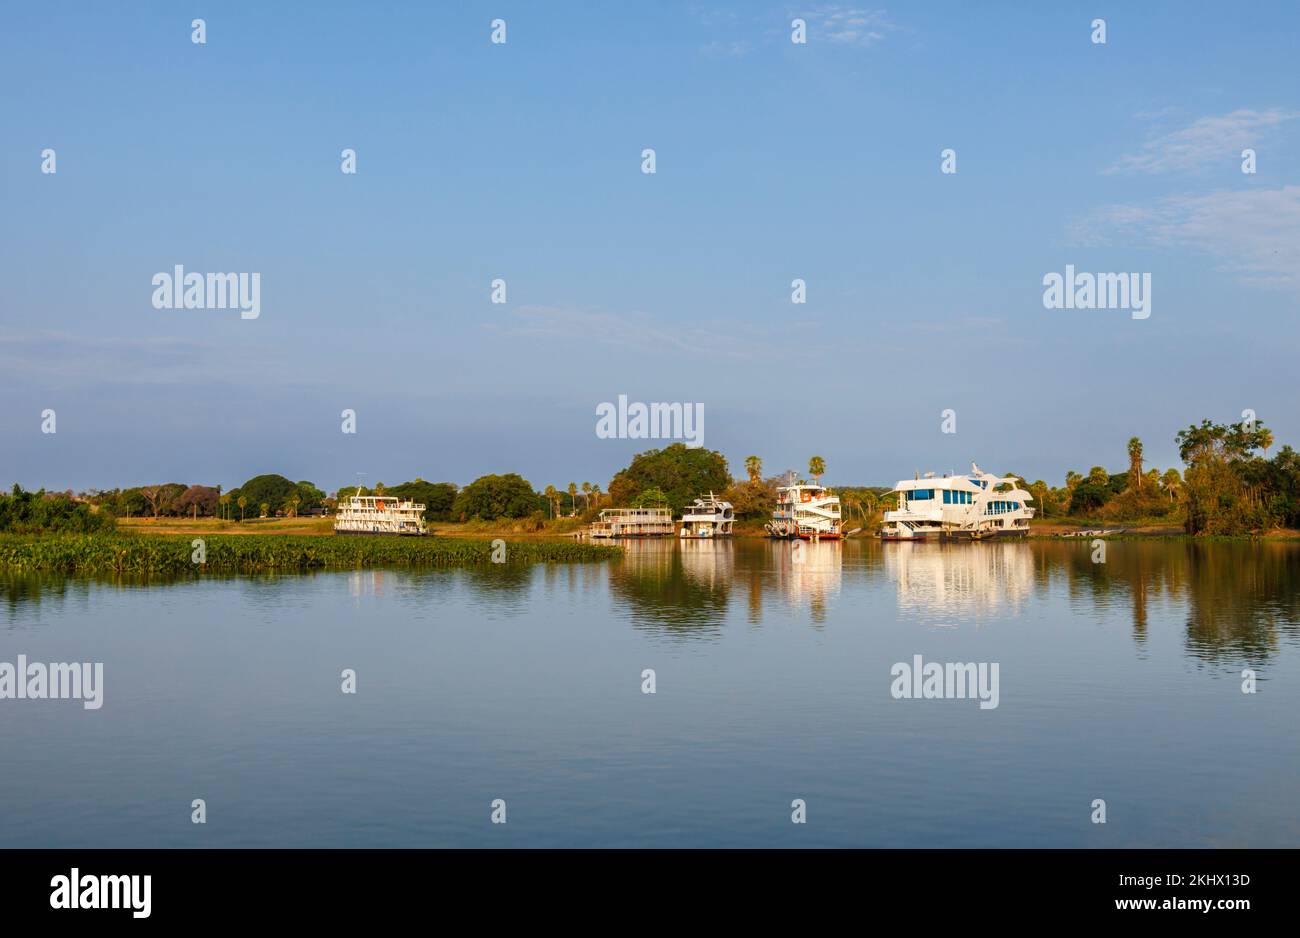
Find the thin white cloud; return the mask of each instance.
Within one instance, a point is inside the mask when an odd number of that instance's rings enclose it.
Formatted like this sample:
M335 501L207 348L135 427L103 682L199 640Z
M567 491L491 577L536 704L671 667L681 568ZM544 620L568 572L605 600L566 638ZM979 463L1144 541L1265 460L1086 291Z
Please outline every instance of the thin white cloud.
M820 6L802 15L809 27L809 40L820 39L839 44L865 46L871 46L884 40L887 34L897 28L884 10L873 10L844 6Z
M1230 191L1169 197L1144 205L1114 205L1103 208L1070 226L1073 243L1090 246L1135 243L1164 248L1191 249L1217 258L1221 268L1244 281L1261 286L1300 291L1300 184L1277 189Z
M1300 112L1275 109L1261 111L1242 109L1224 115L1202 117L1182 129L1157 135L1146 141L1137 153L1125 155L1104 171L1108 174L1132 172L1154 174L1195 170L1216 163L1229 165L1240 160L1241 149L1257 144L1265 133L1300 116Z
M742 57L750 53L753 49L752 43L747 40L741 40L721 41L715 40L704 45L701 49L705 54L732 57Z
M68 386L113 385L192 385L199 381L245 384L272 380L279 384L302 383L286 375L282 355L250 342L223 344L174 336L101 336L85 333L45 331L0 336L0 375L25 382L60 382Z

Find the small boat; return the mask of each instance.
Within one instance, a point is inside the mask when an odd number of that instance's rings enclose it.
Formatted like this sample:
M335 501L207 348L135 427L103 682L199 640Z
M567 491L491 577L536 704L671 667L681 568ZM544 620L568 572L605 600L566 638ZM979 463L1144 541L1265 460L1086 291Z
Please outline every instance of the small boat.
M708 495L695 499L694 503L684 509L678 536L684 539L706 539L732 535L734 522L734 509L732 503L719 499L711 491Z
M363 496L359 487L357 493L350 498L348 504L338 509L333 527L334 533L341 535L367 535L422 536L428 534L424 519L425 505L391 496L379 495Z

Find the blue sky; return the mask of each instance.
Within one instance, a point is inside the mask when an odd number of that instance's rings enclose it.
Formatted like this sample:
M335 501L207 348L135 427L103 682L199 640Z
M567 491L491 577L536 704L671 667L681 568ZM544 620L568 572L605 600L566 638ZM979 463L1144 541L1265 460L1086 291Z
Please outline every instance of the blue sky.
M706 446L723 451L738 474L751 452L773 473L824 455L831 483L890 483L920 470L961 470L970 463L1059 482L1067 469L1124 468L1127 438L1141 436L1155 465L1176 464L1175 431L1203 417L1234 421L1250 407L1286 442L1300 442L1295 373L1300 334L1300 88L1294 68L1300 9L1296 4L907 4L891 6L723 4L233 4L15 5L0 41L0 483L62 488L177 481L230 485L272 470L334 488L353 479L468 481L485 472L519 471L537 485L607 480L651 441L597 439L595 406L618 399L703 402ZM178 264L192 271L260 271L263 313L249 322L230 310L154 310L151 277ZM1153 312L1044 309L1042 277L1069 264L1082 271L1150 271ZM808 43L789 42L792 18L808 21ZM509 302L490 304L489 283L505 278ZM190 42L192 17L207 19L207 44ZM940 173L940 150L957 150L957 174ZM357 150L358 173L340 173L342 148ZM1258 173L1241 173L1242 148L1257 149ZM489 23L505 18L509 41L493 46ZM343 408L357 411L357 434L339 432ZM792 279L807 281L808 303L790 303ZM57 150L57 174L39 172L45 147ZM57 434L40 433L43 409L56 409ZM943 409L957 411L957 433L939 432ZM1107 44L1090 42L1095 17L1107 20ZM640 172L645 147L656 149L657 173Z

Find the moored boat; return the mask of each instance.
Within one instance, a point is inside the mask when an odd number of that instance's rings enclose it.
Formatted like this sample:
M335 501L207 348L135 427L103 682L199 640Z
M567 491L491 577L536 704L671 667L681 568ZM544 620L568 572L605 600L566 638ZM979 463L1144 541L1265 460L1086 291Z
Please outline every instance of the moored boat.
M882 541L912 541L955 538L978 540L996 537L1023 537L1028 534L1029 522L1036 511L1027 504L1034 498L1016 477L999 477L983 471L972 463L972 474L935 477L934 473L927 473L925 477L898 482L893 491L898 498L898 508L885 513L879 536Z
M598 520L591 523L588 530L588 536L592 538L633 538L671 536L675 533L671 508L613 508L600 511Z
M814 540L839 539L842 535L842 524L839 498L819 484L800 482L786 486L777 489L777 503L772 519L764 526L770 537L792 539L797 538Z
M335 534L415 536L422 536L428 533L423 516L426 505L386 495L363 496L359 487L357 493L350 498L347 505L338 507L333 528Z
M702 496L684 509L679 532L681 538L691 538L706 539L723 536L729 536L733 533L734 511L732 503L719 499L711 492L706 496Z

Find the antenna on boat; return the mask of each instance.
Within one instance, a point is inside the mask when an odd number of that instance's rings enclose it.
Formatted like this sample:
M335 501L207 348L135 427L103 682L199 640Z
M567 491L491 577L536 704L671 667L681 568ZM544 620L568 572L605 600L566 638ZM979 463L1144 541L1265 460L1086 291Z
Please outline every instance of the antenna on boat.
M362 492L362 477L367 473L361 472L357 472L358 482L356 495L360 496Z

